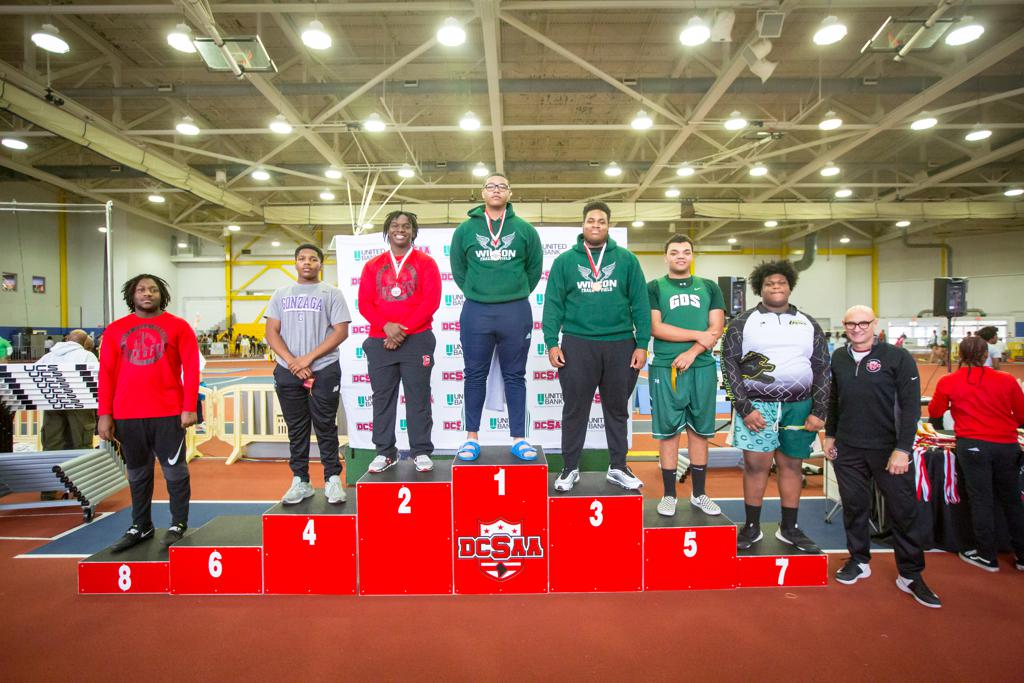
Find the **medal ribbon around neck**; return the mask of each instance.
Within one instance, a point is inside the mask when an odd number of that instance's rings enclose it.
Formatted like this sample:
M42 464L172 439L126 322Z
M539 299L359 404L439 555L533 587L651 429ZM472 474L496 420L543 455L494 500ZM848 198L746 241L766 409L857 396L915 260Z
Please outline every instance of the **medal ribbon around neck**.
M485 208L485 213L487 226L491 239L491 243L493 247L497 247L500 243L500 239L507 213L507 206L501 214L499 227L497 233L494 233L491 228L491 219L489 214Z
M600 280L600 270L607 245L607 240L602 247L600 254L596 263L592 257L590 247L585 244L585 251L596 280Z
M392 290L392 296L399 296L401 292L400 286L398 282L400 274L407 260L413 251L411 244L407 252L400 262L396 259L392 249L388 251L391 261L395 270L395 284ZM394 293L395 288L399 290L398 294Z

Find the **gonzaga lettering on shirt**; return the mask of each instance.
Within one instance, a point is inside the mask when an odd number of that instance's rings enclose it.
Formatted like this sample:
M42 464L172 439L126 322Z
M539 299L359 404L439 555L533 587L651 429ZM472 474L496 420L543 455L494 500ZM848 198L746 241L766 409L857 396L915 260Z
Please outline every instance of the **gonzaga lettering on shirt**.
M338 289L325 283L295 284L278 289L272 296L265 315L269 319L281 320L281 336L291 353L297 357L311 352L331 334L334 325L351 321L351 316L343 295ZM312 362L311 369L317 371L339 361L339 352L335 349ZM277 361L283 368L288 365L279 357Z

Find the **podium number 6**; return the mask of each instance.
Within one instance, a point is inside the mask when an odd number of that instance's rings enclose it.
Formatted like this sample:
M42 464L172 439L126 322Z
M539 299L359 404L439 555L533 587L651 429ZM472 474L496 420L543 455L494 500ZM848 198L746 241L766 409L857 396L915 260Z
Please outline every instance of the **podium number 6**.
M596 500L591 503L590 508L593 514L589 519L590 524L594 527L599 527L603 522L603 505L600 501Z
M309 519L302 533L302 539L308 542L309 546L314 546L317 538L315 531L314 521L313 519Z
M498 486L498 491L497 495L501 496L505 496L505 472L504 468L499 468L497 473L494 475L493 479L497 482Z
M787 568L789 563L789 559L785 557L776 558L775 565L780 568L777 584L780 586L784 585L784 581Z
M121 564L118 570L118 586L123 592L127 592L132 587L131 574L131 568L126 564Z
M221 577L223 569L222 562L221 563L222 556L218 551L214 550L209 557L208 566L208 570L211 577L216 578Z
M687 531L684 535L683 553L685 557L692 558L696 556L698 549L696 535L696 531Z
M402 486L398 492L398 496L401 501L398 508L398 514L411 514L410 501L411 503L411 491L407 486Z

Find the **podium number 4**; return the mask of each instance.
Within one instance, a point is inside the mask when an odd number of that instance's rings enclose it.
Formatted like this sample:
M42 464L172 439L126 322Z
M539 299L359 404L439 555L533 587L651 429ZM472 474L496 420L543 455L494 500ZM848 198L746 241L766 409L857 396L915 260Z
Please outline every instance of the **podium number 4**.
M781 586L784 585L785 576L787 568L789 563L789 559L785 557L776 558L775 565L780 568L778 577L777 584Z
M406 486L402 486L398 492L398 497L401 501L398 507L398 514L411 514L411 509L410 505L411 499L411 490Z
M687 531L684 535L683 553L685 557L692 558L696 556L698 549L696 535L696 531Z
M222 576L223 566L221 561L222 557L222 554L215 550L209 555L208 566L208 570L211 577L218 578Z
M310 546L314 546L317 538L315 531L314 520L309 518L302 533L302 539L307 542Z

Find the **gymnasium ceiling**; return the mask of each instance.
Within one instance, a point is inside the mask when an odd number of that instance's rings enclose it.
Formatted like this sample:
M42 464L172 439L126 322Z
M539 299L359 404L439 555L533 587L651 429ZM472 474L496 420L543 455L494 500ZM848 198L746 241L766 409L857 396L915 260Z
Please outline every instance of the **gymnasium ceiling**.
M613 0L519 0L335 2L79 1L0 3L0 71L6 91L32 95L33 105L0 109L0 131L30 144L23 152L0 147L0 179L31 177L90 200L114 199L122 209L155 218L179 233L219 242L231 222L253 236L263 231L266 207L337 205L342 224L328 231L351 231L348 191L357 210L366 195L370 216L381 203L444 204L478 199L480 182L470 171L478 163L511 176L517 202L576 203L593 197L642 207L667 204L679 213L632 230L632 241L658 243L669 230L689 230L706 242L795 240L815 232L831 241L849 236L854 247L900 237L892 219L781 219L779 225L694 216L692 202L780 204L780 211L802 203L927 202L1016 203L1002 193L1024 182L1024 8L1018 0L910 2L903 0ZM200 37L259 36L277 68L276 73L212 73L196 54L177 52L164 37L180 21ZM1024 218L1010 217L981 220L914 220L908 231L921 237L1021 230ZM934 20L937 42L919 41L898 61L893 49L860 51L890 16L893 21L880 37ZM782 12L785 20L764 61L778 64L763 83L743 56L745 46L763 47L757 24L758 9ZM152 175L98 152L90 131L102 131L113 144L164 158L183 172ZM720 27L729 9L735 14L732 29L695 48L682 46L678 34L694 14ZM49 108L90 123L75 143L47 130ZM38 49L29 38L44 22L54 24L71 49L61 56ZM848 26L848 36L831 46L815 46L811 37L830 12ZM957 48L944 43L944 34L965 23L968 14L986 28L981 38ZM448 15L464 23L468 40L460 47L444 47L434 35ZM332 37L334 47L318 52L305 46L299 34L316 18ZM318 229L315 224L270 225L266 233L293 241ZM640 108L652 115L654 127L640 132L629 125ZM912 131L909 124L925 111L939 120L930 130ZM295 129L289 135L270 132L267 124L281 113ZM187 114L202 130L197 136L180 135L174 127ZM473 133L458 127L464 112L473 111L483 125ZM722 125L735 110L751 123L736 133ZM987 140L968 142L963 137L979 123L993 132ZM375 112L388 124L384 132L365 131L363 122ZM827 132L817 125L832 110L845 122ZM842 169L838 176L822 177L818 171L830 159ZM331 165L344 171L339 181L323 177ZM753 178L748 170L761 161L768 175ZM623 170L617 178L603 172L612 160ZM256 167L271 172L267 182L251 178ZM685 162L697 169L689 178L676 175ZM406 163L416 174L405 180L396 173ZM147 200L155 190L167 199L161 206ZM327 187L337 196L332 203L318 197ZM47 83L61 106L44 100ZM835 199L838 188L852 189L851 198Z

